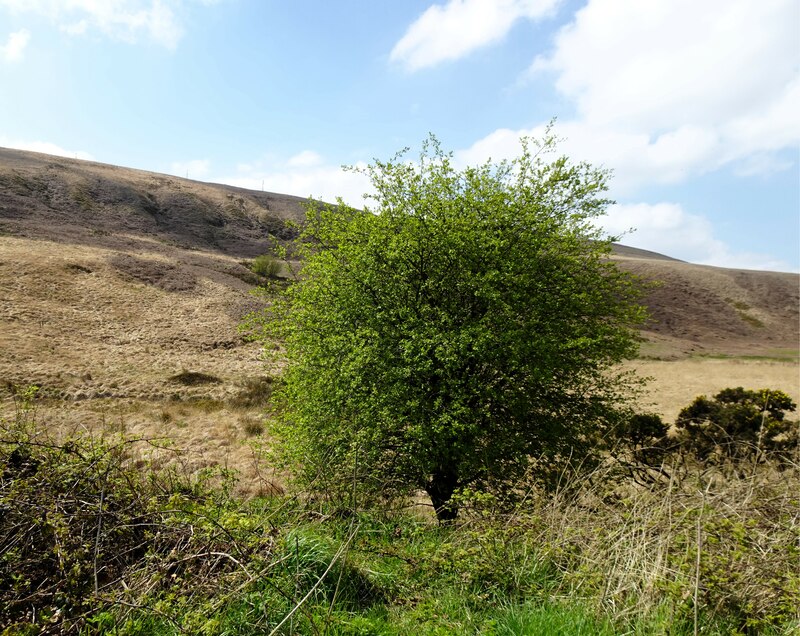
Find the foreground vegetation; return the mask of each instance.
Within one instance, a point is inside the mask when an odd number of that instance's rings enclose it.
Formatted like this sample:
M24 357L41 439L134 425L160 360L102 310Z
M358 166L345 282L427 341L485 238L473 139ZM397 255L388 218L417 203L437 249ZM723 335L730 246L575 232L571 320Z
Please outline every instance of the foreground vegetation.
M521 496L513 509L503 509L490 494L461 491L460 522L440 525L426 508L366 506L357 499L330 501L294 494L243 501L230 496L234 476L222 471L191 479L174 471L146 466L142 459L154 441L82 437L52 440L35 422L35 391L17 392L17 416L0 430L0 634L112 633L121 634L681 634L790 633L800 628L800 551L800 466L785 457L780 466L739 460L740 476L700 465L669 480L636 487L613 463L595 471L591 478L574 484L566 464L559 489L548 495L520 480Z

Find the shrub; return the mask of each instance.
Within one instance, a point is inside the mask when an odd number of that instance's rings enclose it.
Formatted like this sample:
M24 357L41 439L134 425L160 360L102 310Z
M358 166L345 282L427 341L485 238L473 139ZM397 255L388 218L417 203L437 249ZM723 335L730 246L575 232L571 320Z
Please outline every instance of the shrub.
M17 412L12 422L0 421L0 634L66 634L111 632L122 623L137 624L136 610L155 622L179 624L169 614L191 616L191 604L222 595L231 588L239 590L242 578L269 566L272 540L230 497L230 485L213 485L202 478L191 480L174 471L151 472L134 450L138 440L97 438L76 435L57 441L35 422L35 389L14 390ZM161 609L153 613L148 600L161 599ZM154 633L145 627L119 633Z
M274 378L270 376L248 377L239 392L228 400L228 405L233 408L247 409L254 408L262 408L266 406L270 400L276 385Z
M672 475L665 466L669 453L676 448L675 442L668 437L668 427L657 414L647 413L633 413L620 419L619 424L605 441L609 446L610 453L627 471L629 476L639 483L650 484Z
M245 433L249 436L254 436L261 435L264 431L264 423L258 418L248 416L239 420L243 426Z
M267 254L263 254L255 258L251 263L250 268L253 273L265 278L274 278L278 276L282 268L281 262L272 256Z
M796 410L796 404L782 391L769 389L749 390L738 387L725 389L710 399L705 396L698 396L692 403L681 411L676 421L679 446L702 462L719 463L728 460L736 461L747 460L761 461L774 460L780 465L790 461L800 442L800 427L797 422L784 419L787 413Z
M0 612L0 624L52 622L55 626L81 615L93 606L92 595L105 590L110 583L118 581L128 566L142 558L149 548L151 501L142 476L126 466L129 445L123 442L112 444L86 438L74 438L58 443L18 421L0 428Z

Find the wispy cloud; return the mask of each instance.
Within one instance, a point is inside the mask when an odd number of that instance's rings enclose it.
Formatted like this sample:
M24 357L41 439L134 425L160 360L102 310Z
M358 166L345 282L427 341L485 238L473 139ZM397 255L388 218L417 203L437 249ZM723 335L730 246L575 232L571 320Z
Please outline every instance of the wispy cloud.
M404 35L396 44L390 54L390 60L402 64L408 71L414 71L463 57L475 50L503 39L517 20L542 18L551 14L560 0L450 0L446 5L433 5L412 23Z
M30 38L30 32L26 29L22 29L12 33L8 37L5 44L0 46L0 59L6 62L16 62L21 60Z
M304 150L287 159L271 157L239 165L235 173L212 177L213 181L241 187L293 195L301 197L312 197L333 203L339 196L347 203L356 207L363 207L367 202L364 198L364 194L371 189L368 178L360 174L344 170L341 166L332 164L314 150ZM366 164L357 164L364 168Z
M304 150L290 158L287 162L287 166L294 168L308 168L321 165L323 162L323 158L317 152L310 150Z
M137 42L144 35L161 46L171 49L175 48L183 35L184 30L176 12L184 3L179 0L0 0L0 7L4 7L14 13L34 13L52 20L63 32L77 36L94 29L109 37L132 43ZM203 4L213 4L206 0Z
M74 150L66 149L54 143L45 141L35 141L12 139L6 137L0 136L0 146L8 148L37 152L59 156L87 160L93 160L94 158L90 153L80 150Z

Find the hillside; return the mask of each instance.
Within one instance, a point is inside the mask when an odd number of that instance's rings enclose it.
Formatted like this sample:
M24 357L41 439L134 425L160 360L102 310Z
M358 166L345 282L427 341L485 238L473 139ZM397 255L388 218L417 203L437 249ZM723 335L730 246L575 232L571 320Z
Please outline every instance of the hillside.
M144 435L170 435L196 466L222 461L246 465L250 448L239 443L259 430L258 408L239 407L256 388L266 386L270 373L260 360L257 346L244 341L235 329L245 314L261 305L250 293L254 279L245 261L270 249L271 241L290 237L283 221L302 217L302 198L199 182L149 172L0 148L0 381L6 384L38 384L58 403L46 415L60 426L110 427ZM659 284L646 298L652 317L644 332L643 358L637 365L656 378L655 403L665 415L673 416L674 404L658 400L678 386L675 404L686 404L698 390L711 391L736 381L736 368L715 366L715 383L708 386L709 367L677 373L678 378L696 377L699 385L684 386L667 378L677 369L663 360L698 360L697 356L735 357L741 371L742 355L770 359L760 367L749 366L743 380L772 382L800 398L797 372L800 277L790 274L724 269L690 264L645 251L618 245L616 257L621 266Z
M695 265L662 257L618 256L620 266L656 284L648 293L646 301L651 317L644 331L650 345L644 348L664 357L678 357L689 353L715 355L748 355L779 358L797 356L800 322L800 278L797 274L732 269Z

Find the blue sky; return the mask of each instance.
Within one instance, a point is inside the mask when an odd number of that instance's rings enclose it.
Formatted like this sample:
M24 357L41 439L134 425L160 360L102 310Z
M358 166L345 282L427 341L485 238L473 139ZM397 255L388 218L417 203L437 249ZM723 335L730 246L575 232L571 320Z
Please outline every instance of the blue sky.
M463 165L514 156L520 135L539 134L553 116L566 155L614 169L611 194L617 202L602 222L612 234L635 228L622 242L691 261L730 267L792 271L800 270L800 4L795 0L445 0L436 3L420 0L0 0L0 144L254 188L333 200L337 195L358 206L367 187L357 174L343 173L339 166L386 158L404 146L415 148L432 131Z

